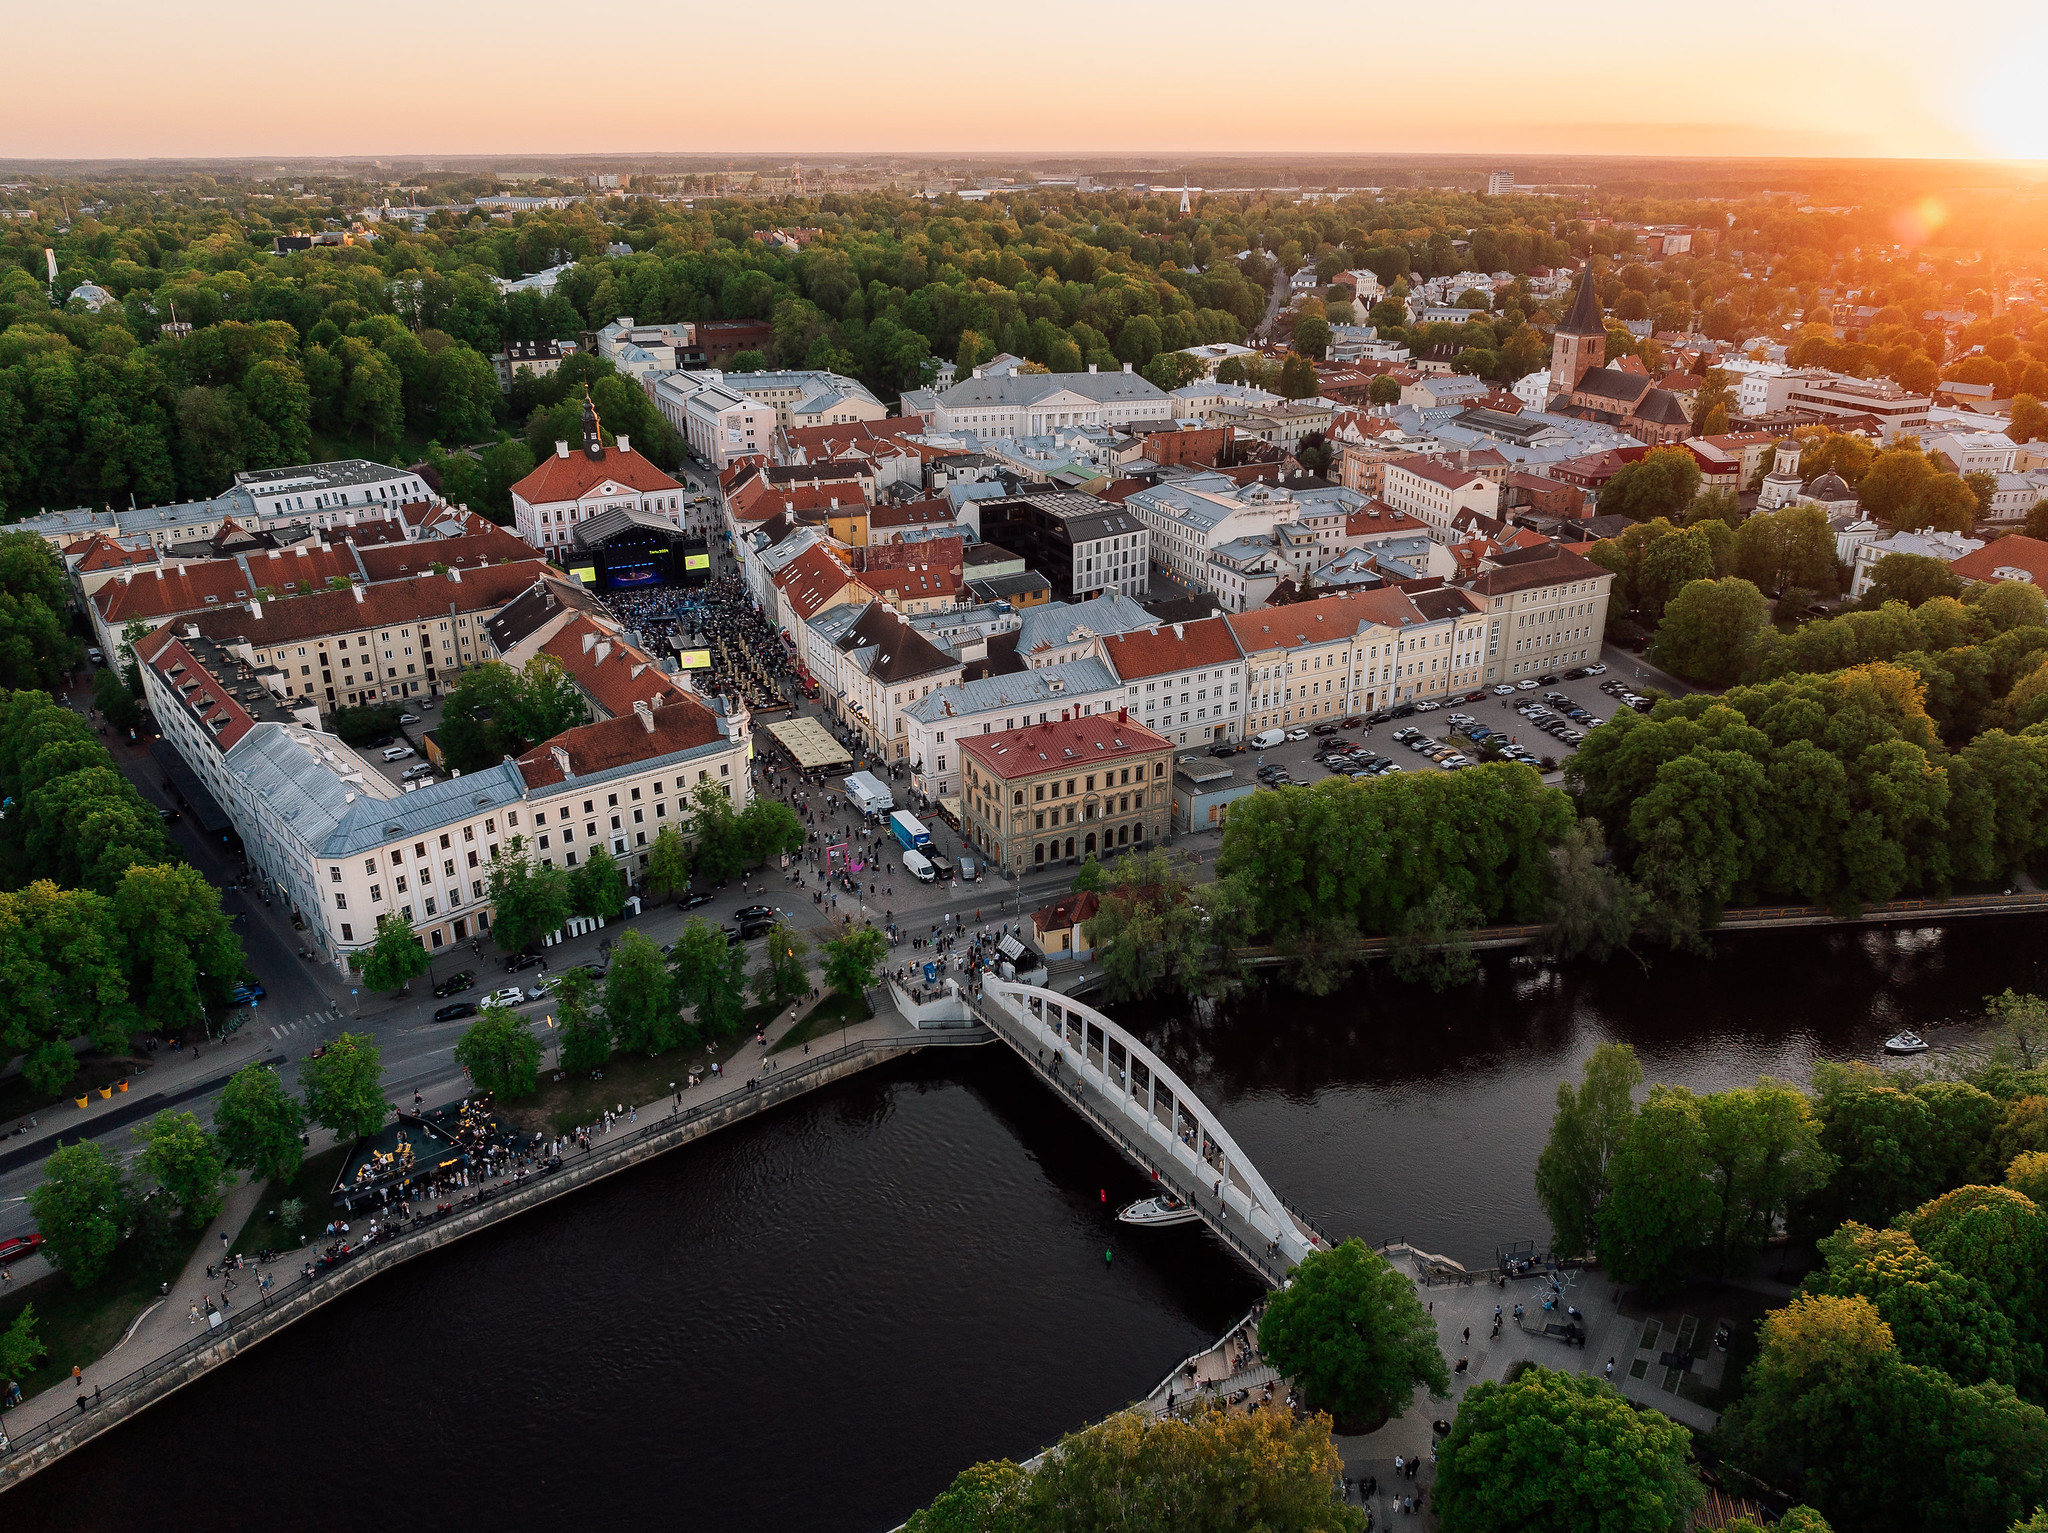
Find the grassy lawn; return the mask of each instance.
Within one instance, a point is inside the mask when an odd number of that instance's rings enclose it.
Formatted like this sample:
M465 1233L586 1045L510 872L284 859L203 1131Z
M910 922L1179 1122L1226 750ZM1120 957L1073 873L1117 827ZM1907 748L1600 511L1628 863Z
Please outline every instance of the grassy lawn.
M135 1081L151 1067L147 1056L109 1055L89 1052L79 1057L78 1070L65 1090L54 1095L38 1092L20 1073L0 1079L0 1127L11 1129L15 1121L31 1114L40 1115L54 1108L68 1107L72 1098L81 1093L112 1085L123 1080Z
M160 1264L147 1263L135 1242L126 1242L101 1280L90 1288L78 1290L63 1272L55 1272L0 1299L0 1329L7 1327L25 1304L34 1304L37 1334L48 1350L38 1368L20 1381L26 1397L64 1379L74 1365L87 1368L94 1382L107 1382L107 1374L92 1375L90 1366L119 1342L139 1313L161 1297L160 1286L180 1273L205 1231L179 1227L174 1251ZM117 1375L148 1360L138 1356L131 1365L117 1368Z
M332 1215L329 1193L346 1157L349 1146L339 1145L303 1161L297 1174L287 1185L268 1184L261 1200L231 1244L229 1252L249 1255L264 1249L289 1249L315 1238ZM295 1226L270 1218L271 1213L292 1197L303 1203L302 1220Z
M863 996L848 996L836 990L828 993L812 1012L793 1027L775 1044L774 1052L782 1052L814 1041L846 1025L866 1020L873 1014Z

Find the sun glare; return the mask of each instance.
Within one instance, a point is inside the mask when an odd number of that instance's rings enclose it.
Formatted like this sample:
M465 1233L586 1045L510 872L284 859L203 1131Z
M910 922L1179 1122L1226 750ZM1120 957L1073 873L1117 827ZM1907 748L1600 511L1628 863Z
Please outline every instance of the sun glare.
M1968 107L1986 151L2005 159L2048 161L2048 111L2043 111L2038 84L2048 69L2048 33L2017 44L1977 82L1978 93Z

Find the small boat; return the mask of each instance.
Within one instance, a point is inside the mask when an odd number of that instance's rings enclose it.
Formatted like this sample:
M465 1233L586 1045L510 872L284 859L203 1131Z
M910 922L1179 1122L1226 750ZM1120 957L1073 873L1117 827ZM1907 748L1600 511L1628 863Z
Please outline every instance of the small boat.
M1927 1052L1930 1046L1916 1033L1909 1031L1904 1031L1886 1039L1883 1046L1886 1053L1896 1055L1909 1055Z
M1137 1202L1122 1210L1118 1216L1119 1222L1136 1225L1158 1227L1180 1224L1200 1219L1198 1211L1170 1195L1162 1194L1151 1198Z

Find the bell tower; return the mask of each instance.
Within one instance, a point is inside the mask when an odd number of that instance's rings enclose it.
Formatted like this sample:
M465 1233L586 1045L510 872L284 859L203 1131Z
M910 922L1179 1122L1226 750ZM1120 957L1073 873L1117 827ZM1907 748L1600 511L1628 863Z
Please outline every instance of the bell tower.
M1550 383L1551 395L1572 394L1586 373L1604 365L1606 334L1601 306L1595 289L1589 264L1584 270L1570 312L1554 331Z
M583 445L586 456L592 460L601 460L605 454L601 426L595 405L586 388L582 420Z

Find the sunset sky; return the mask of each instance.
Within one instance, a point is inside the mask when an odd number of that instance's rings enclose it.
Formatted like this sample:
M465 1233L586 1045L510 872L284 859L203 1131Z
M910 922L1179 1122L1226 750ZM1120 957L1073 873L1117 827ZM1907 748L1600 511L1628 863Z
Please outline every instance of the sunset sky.
M339 8L195 0L178 7L107 0L85 13L54 6L18 7L6 31L14 61L0 105L0 156L65 157L666 152L1333 152L1420 151L1922 156L2048 160L2048 6L2021 0L1972 0L1937 8L1880 0L1847 9L1805 0L1737 0L1712 8L1585 0L1541 7L1481 0L1439 9L1296 0L1284 5L1047 0L1027 5L879 9L801 0L752 7L634 0L586 8L527 0L359 0Z

